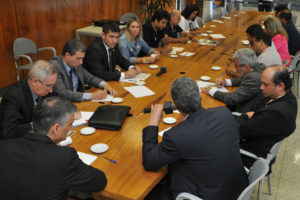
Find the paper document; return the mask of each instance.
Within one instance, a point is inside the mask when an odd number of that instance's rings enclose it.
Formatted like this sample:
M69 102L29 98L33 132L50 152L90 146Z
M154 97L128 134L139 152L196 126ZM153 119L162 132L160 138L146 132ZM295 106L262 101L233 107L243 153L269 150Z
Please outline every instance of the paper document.
M220 34L210 34L211 37L215 39L221 39L226 38L224 35Z
M81 118L85 120L89 120L90 118L94 113L95 112L86 112L82 111L81 114Z
M228 90L224 87L219 88L217 87L211 87L214 88L218 91L223 92L228 92Z
M214 22L221 23L219 24L225 23L223 21L219 20L211 20Z
M81 112L81 118L77 120L74 120L73 125L72 123L73 127L76 127L87 124L87 122L91 116L92 116L94 112Z
M178 52L177 51L179 52L184 50L184 48L182 47L172 47L172 51Z
M215 83L203 81L198 81L197 84L199 88L199 89L205 87L211 87L215 86Z
M195 53L191 52L184 52L178 55L184 56L188 56L187 57L195 55Z
M77 153L79 157L82 161L83 162L88 165L91 165L97 158L97 156L92 155L85 153L81 152L77 152Z
M231 17L222 16L223 19L231 19Z
M158 135L162 137L163 137L163 134L167 131L171 129L173 127L170 127L164 130L159 132Z
M113 96L109 95L107 95L105 99L97 100L90 100L93 102L100 102L111 101L113 98Z
M154 92L145 86L132 86L130 87L124 87L124 89L125 89L129 92L136 98L147 96L150 96L155 94Z
M133 78L125 79L120 80L120 81L125 82L134 83L134 84L138 82L139 81L143 81L147 79L147 78L151 76L151 74L145 73L140 73L138 74L134 77Z

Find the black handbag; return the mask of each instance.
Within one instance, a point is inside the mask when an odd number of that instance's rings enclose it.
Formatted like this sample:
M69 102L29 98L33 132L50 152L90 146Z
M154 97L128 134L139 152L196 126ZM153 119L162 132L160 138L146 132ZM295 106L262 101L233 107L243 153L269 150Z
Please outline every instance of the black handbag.
M125 118L128 114L128 113L131 108L132 107L127 106L109 105L105 105L103 106L99 106L97 109L88 121L88 125L97 129L102 129L115 130L117 131L121 129L123 123Z

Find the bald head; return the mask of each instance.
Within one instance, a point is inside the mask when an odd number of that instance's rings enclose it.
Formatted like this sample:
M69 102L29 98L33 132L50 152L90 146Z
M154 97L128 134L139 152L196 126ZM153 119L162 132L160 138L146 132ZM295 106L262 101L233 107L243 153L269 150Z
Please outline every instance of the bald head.
M173 10L172 12L171 10L170 17L170 24L173 25L178 25L180 21L181 17L181 14L179 10Z

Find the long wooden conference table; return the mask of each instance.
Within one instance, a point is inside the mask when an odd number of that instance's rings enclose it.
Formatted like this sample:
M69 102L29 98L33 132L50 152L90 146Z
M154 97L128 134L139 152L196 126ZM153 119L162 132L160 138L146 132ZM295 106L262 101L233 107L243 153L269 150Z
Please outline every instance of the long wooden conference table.
M122 82L109 82L118 92L118 96L124 98L124 102L118 105L127 105L131 107L130 113L134 116L125 118L121 131L97 130L95 134L87 136L79 134L79 130L85 126L74 128L76 132L72 137L74 143L70 145L78 151L94 155L90 150L91 145L98 143L105 143L110 147L103 155L118 162L116 164L99 157L91 165L101 170L106 174L108 182L106 188L102 191L96 194L103 197L111 199L132 199L139 200L145 197L167 173L167 166L155 172L149 172L144 169L142 163L142 129L147 126L150 118L150 114L144 114L143 109L157 103L162 103L165 101L171 101L170 89L173 81L180 77L186 76L198 81L201 76L205 75L211 77L212 82L224 72L228 58L232 57L233 51L247 46L243 45L241 40L247 40L245 31L248 26L255 23L259 23L263 19L270 14L251 11L239 11L228 16L232 19L217 19L225 23L212 22L207 23L205 27L200 29L204 32L210 29L214 33L221 33L227 38L223 39L212 39L220 42L217 46L201 46L197 43L184 43L173 44L170 46L181 47L185 49L181 52L177 52L177 55L183 52L193 52L196 54L190 57L180 56L177 58L171 58L169 54L162 54L159 59L155 64L167 67L167 72L158 77L155 75L160 69L150 69L148 64L138 64L144 73L150 73L151 75L146 81L146 86L156 93L154 95L140 98L136 98L123 88L134 84ZM214 99L207 95L202 93L202 104L204 108L224 106L222 102ZM95 111L96 108L103 105L96 102L87 101L76 104L80 111ZM181 122L183 118L180 114L176 113L166 115L164 112L163 117L167 116L171 116L177 119L176 124ZM162 130L175 125L167 125L161 122L158 130ZM221 71L215 71L211 70L211 66L222 66ZM199 36L198 39L211 39L210 37L203 37ZM106 102L105 106L112 103ZM214 25L217 27L210 27Z

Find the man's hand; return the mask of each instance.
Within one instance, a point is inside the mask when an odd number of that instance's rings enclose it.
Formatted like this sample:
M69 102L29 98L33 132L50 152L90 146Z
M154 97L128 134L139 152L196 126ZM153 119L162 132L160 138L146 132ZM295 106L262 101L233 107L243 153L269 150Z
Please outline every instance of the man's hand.
M226 81L220 78L218 78L218 80L217 78L215 82L216 86L216 87L220 88L226 86Z
M108 83L104 85L104 90L111 95L111 96L116 97L118 93L117 94L117 90L116 92Z
M130 78L134 77L137 73L135 69L135 68L136 67L132 68L125 72L125 78Z
M201 91L206 94L208 94L211 88L209 87L204 87L200 89L202 90Z
M185 43L189 41L189 38L187 37L182 37L178 39L180 40L178 41Z
M142 70L136 65L135 64L134 68L136 72L136 74L138 74L142 72Z
M156 59L156 57L152 57L150 56L148 57L144 57L146 63L154 63Z
M251 119L254 114L254 112L252 111L245 113L248 115L248 119Z
M149 126L158 126L161 120L163 111L163 104L157 104L153 105L152 103L151 108L151 114L150 119Z
M92 93L92 100L101 100L106 98L107 94L108 93L104 90L99 90Z
M170 46L165 45L164 47L163 45L163 47L159 49L161 53L170 53L172 51L172 47Z
M77 112L75 112L74 115L74 120L77 120L81 118L81 112L79 111Z

